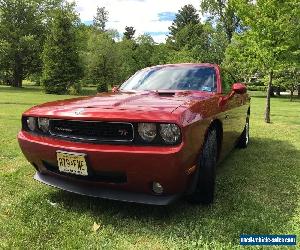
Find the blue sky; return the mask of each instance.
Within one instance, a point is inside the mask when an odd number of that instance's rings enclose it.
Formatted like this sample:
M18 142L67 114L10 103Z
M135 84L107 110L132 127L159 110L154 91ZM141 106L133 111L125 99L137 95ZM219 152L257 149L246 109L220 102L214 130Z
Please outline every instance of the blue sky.
M199 0L75 0L80 17L82 21L87 24L91 23L96 12L97 6L105 6L109 13L109 17L108 28L115 29L122 34L126 26L134 26L136 30L137 35L144 34L150 34L156 42L164 42L168 33L168 28L172 23L178 10L186 4L192 4L199 10Z

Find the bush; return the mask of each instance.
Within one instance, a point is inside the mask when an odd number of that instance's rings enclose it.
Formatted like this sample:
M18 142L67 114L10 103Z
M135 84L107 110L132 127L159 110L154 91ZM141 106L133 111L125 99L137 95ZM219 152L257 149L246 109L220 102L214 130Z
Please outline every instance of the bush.
M256 80L256 81L251 82L251 86L265 86L265 85L263 81Z
M52 79L54 80L43 80L43 84L45 92L45 93L50 94L66 94L68 91L69 85L64 82L61 82L57 80Z
M102 83L98 85L97 88L97 92L101 93L102 92L108 92L108 88L107 84L103 83Z
M82 93L82 86L80 82L77 82L71 86L69 90L69 94L74 95L78 95Z
M248 85L247 89L250 91L266 91L267 89L267 87L265 86L255 86L251 85L251 86Z

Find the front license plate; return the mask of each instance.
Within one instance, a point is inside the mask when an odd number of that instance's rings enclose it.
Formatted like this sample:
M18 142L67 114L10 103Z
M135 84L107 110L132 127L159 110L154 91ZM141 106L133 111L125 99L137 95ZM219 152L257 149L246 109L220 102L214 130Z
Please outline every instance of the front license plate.
M57 151L57 160L60 173L61 172L73 174L75 175L88 176L87 164L86 163L85 154L77 153L65 152L61 151Z

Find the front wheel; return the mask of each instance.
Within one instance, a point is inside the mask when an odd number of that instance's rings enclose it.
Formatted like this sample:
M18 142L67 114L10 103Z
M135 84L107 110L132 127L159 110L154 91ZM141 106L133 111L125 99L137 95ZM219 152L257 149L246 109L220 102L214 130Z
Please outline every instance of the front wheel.
M208 133L202 152L199 159L196 173L197 183L195 189L192 194L187 197L188 201L194 204L209 204L213 203L215 190L216 169L217 159L217 153L218 149L217 142L217 132L215 129L211 129Z

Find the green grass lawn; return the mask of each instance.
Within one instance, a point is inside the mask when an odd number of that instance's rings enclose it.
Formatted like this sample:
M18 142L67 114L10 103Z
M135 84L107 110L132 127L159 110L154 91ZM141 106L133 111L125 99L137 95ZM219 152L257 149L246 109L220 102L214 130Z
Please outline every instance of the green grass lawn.
M296 234L298 238L298 248L300 241L300 101L291 102L284 98L272 98L272 124L264 124L263 119L265 99L259 95L252 97L251 132L252 142L246 150L234 150L218 169L216 202L210 207L190 205L182 200L169 207L155 207L102 200L70 194L43 185L33 180L34 170L22 155L16 139L20 126L20 118L23 111L36 104L48 101L71 97L67 96L44 95L39 88L30 87L20 90L0 86L0 188L1 192L0 207L0 249L147 249L225 249L244 248L239 246L239 235L243 233L250 234ZM94 222L101 226L95 233L92 229Z

